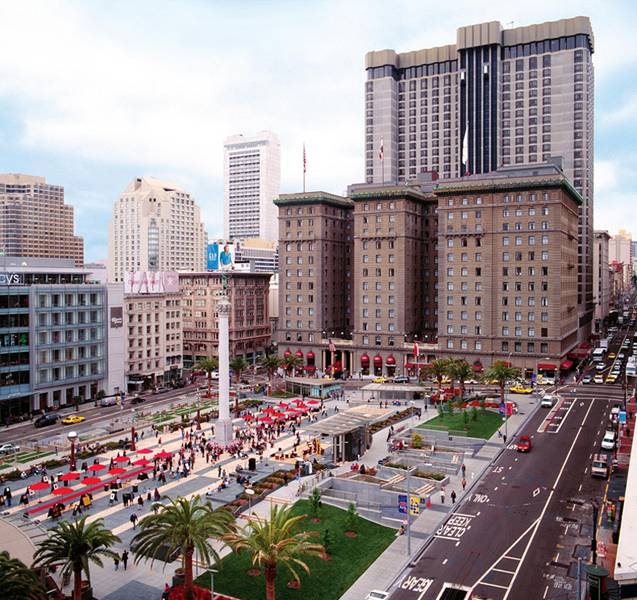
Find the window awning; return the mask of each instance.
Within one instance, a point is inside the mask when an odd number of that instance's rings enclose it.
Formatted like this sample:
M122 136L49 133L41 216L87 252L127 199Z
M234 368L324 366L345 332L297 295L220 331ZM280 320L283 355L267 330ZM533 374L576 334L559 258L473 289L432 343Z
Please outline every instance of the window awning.
M395 366L396 362L395 356L391 355L386 359L386 365L393 366Z
M295 354L296 356L297 357L302 359L304 356L303 352L299 349L298 349Z
M376 355L373 360L374 362L374 364L381 365L382 365L382 358L380 355Z
M406 362L404 366L409 369L418 368L426 368L431 367L431 363L416 363Z
M560 365L560 369L564 370L568 370L573 366L573 362L570 360L566 359L562 361Z
M368 355L366 354L365 354L361 356L360 360L362 365L364 366L369 365L370 359Z
M557 367L558 366L552 363L544 363L542 362L537 365L538 370L556 370Z

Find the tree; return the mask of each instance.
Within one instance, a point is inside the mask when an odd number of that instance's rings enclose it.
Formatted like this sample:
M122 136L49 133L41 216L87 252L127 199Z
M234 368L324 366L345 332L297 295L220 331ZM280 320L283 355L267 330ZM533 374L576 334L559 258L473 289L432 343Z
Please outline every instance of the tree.
M248 369L250 365L243 356L239 356L231 359L229 366L231 370L235 373L237 385L241 382L241 377L242 373ZM239 411L239 394L237 388L237 392L235 396L235 411L238 415Z
M156 559L166 556L181 555L184 568L184 584L187 598L191 598L193 590L193 556L196 549L200 561L208 565L218 562L219 557L212 544L212 540L221 538L234 527L234 519L230 512L223 510L213 511L209 502L203 503L199 495L189 499L182 497L171 499L169 504L155 504L153 508L157 508L157 512L148 515L139 521L140 529L131 542L131 548L135 556L135 563L151 558L151 564Z
M473 374L473 368L463 359L458 359L454 360L450 360L448 364L448 371L451 378L459 383L461 400L464 401L465 385L465 381L471 378Z
M294 354L291 354L284 358L283 363L284 368L287 375L291 373L293 374L302 364L302 359Z
M329 554L332 543L332 537L329 529L325 529L325 530L322 537L322 544L326 555Z
M267 354L260 358L260 364L265 368L267 373L269 385L272 389L272 382L274 375L282 363L281 359L277 355Z
M321 495L320 490L316 487L314 487L309 497L310 504L313 517L318 518L319 510L321 506Z
M471 411L471 420L473 421L477 421L478 419L478 411L476 407L474 406L472 406Z
M422 437L417 433L413 433L412 436L411 442L412 448L417 449L423 448L422 447L423 440Z
M204 371L207 376L207 382L208 386L207 391L207 397L211 398L212 373L218 370L218 359L215 357L206 357L208 358L203 358L198 361L195 367L198 370Z
M0 582L2 582L2 595L7 598L20 598L24 600L44 600L46 597L46 591L35 571L26 566L23 562L18 559L12 558L7 551L0 551Z
M346 526L348 531L356 532L358 520L358 515L355 504L351 501L348 505L346 517Z
M87 579L90 583L90 562L103 567L102 557L116 558L117 553L110 548L122 540L103 526L103 519L98 519L87 525L86 520L87 516L72 522L62 521L51 531L46 539L39 543L34 556L34 565L48 567L62 563L61 573L63 577L74 574L74 587L73 596L74 600L81 600L82 571L86 574Z
M430 367L427 368L430 374L437 383L438 385L438 392L441 397L442 395L442 380L444 376L448 375L449 363L449 359L437 359L439 360L434 360ZM442 400L442 397L439 398Z
M275 600L275 582L278 569L283 566L288 570L296 581L300 581L298 569L302 569L305 573L310 574L310 569L301 557L306 556L323 556L325 551L321 544L310 542L319 532L298 531L298 524L304 519L304 515L292 516L290 507L281 508L277 505L271 505L269 518L256 516L243 527L224 535L222 539L237 553L247 551L252 557L252 565L265 568L266 600Z
M505 400L505 388L507 381L520 376L520 369L509 366L509 363L502 361L495 361L492 366L488 368L485 374L485 378L488 380L492 380L496 381L500 389L500 398L502 404Z

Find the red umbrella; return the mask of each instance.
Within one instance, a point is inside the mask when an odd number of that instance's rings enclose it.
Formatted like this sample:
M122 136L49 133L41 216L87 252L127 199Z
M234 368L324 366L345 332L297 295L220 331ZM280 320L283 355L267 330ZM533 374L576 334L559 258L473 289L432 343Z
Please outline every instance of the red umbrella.
M308 410L308 406L302 403L299 404L298 403L296 408L303 411Z
M102 470L106 468L106 465L96 463L89 466L88 465L88 470L95 472Z
M321 403L317 400L311 400L307 402L307 404L314 405L320 404Z
M151 462L148 459L142 458L133 462L132 464L136 466L146 466L152 463Z
M53 494L58 496L65 495L72 493L73 493L73 489L69 487L59 487L53 491Z
M280 402L277 407L280 408L286 408L290 405L287 403Z
M108 475L120 475L126 473L126 469L118 467L116 467L108 471Z
M61 481L70 481L79 479L81 475L77 472L70 471L70 472L65 473L59 477L60 482Z
M251 414L247 414L242 417L242 418L247 421L251 420L255 417Z
M127 456L118 456L113 459L114 462L119 463L123 462L127 462L131 459Z
M302 413L302 411L294 409L288 409L286 412L288 415L294 417Z
M272 415L272 416L278 419L282 418L286 418L286 416L284 413L280 412L277 412Z
M97 484L101 482L101 478L99 477L89 476L91 477L86 477L80 482L84 485L93 485Z
M272 413L276 412L275 408L271 407L266 407L266 408L262 410L262 412L267 413Z
M172 453L164 450L154 455L155 460L156 459L167 459L172 457Z
M37 482L29 486L29 489L33 491L40 491L44 489L46 489L50 487L50 483L42 482Z
M149 454L153 452L150 448L143 448L136 451L139 454Z
M260 422L267 423L272 423L273 421L273 419L267 416L263 417L260 417L259 420Z

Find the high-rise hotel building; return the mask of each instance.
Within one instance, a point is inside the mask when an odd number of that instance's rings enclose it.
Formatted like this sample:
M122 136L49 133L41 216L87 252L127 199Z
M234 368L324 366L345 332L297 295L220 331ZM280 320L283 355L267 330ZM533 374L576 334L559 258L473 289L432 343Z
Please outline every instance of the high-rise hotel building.
M145 176L134 178L115 203L109 230L109 246L108 277L110 282L122 282L126 272L145 271L204 271L206 264L207 235L201 220L200 208L190 194L178 186L152 177Z
M583 199L579 212L578 323L580 337L589 332L593 315L592 273L593 217L593 130L594 106L593 33L588 17L574 18L505 30L497 21L463 27L457 29L456 44L402 53L386 50L369 52L366 57L365 103L366 181L370 183L393 182L402 184L424 171L436 171L443 180L468 175L484 175L508 165L532 165L560 155L564 172Z
M272 201L279 195L280 181L280 144L277 136L271 132L265 131L253 136L233 135L226 139L224 145L224 233L227 240L258 238L273 242L278 239L277 210Z
M84 258L83 238L74 234L74 208L64 203L64 187L47 183L44 177L21 174L0 174L0 250L6 257L35 257L57 259L73 259L75 266L82 266Z

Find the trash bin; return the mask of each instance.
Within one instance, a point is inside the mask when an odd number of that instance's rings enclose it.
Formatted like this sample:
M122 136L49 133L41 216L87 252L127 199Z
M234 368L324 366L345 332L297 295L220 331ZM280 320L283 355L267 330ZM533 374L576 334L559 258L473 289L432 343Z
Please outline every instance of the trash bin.
M133 493L138 493L138 485L134 484L133 483L132 489Z
M250 457L248 463L248 469L251 471L256 471L256 458L252 457Z

